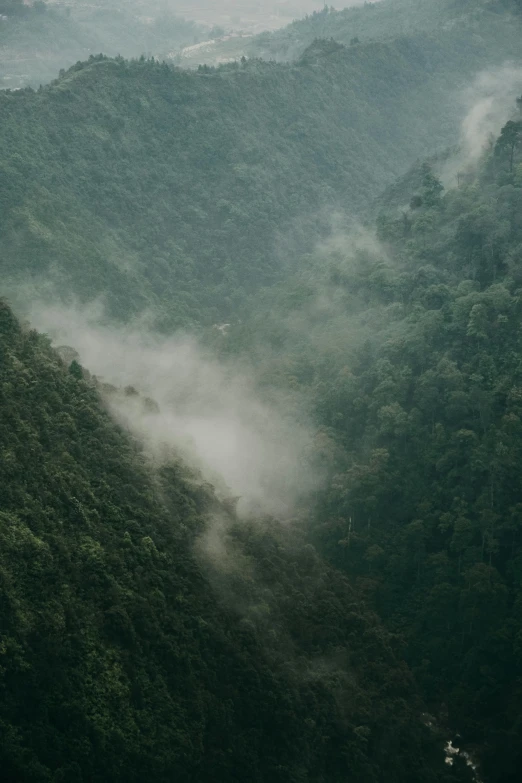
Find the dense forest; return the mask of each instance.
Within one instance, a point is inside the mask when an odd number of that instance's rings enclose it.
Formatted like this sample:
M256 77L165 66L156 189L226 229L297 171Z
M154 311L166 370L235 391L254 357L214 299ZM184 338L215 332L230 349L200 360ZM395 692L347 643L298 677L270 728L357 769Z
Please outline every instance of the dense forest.
M316 38L327 39L331 37L340 42L355 45L370 41L393 39L401 36L424 35L442 37L450 30L466 36L480 34L489 27L500 31L507 26L510 13L517 14L520 10L520 3L516 0L438 0L434 2L427 0L385 0L381 2L366 2L355 7L337 10L328 5L303 19L296 20L293 24L272 33L263 33L252 41L253 52L257 49L265 56L270 55L279 59L293 56Z
M522 761L522 451L522 85L520 4L514 0L384 0L340 11L328 7L275 33L251 38L249 59L187 71L154 58L91 55L40 87L0 92L0 767L8 783L68 783L145 780L214 783L518 783ZM203 382L209 399L233 381L232 408L247 394L253 417L260 408L285 426L265 457L276 462L291 421L309 434L292 470L302 478L292 506L279 514L257 502L248 506L212 471L178 439L168 412L197 418L197 427L211 426L204 410L182 402L163 378L184 374L183 362L168 364L180 338L222 369L183 378L183 396L193 403ZM20 24L19 52L29 28L51 35L61 10L0 0L0 13ZM209 438L224 462L238 433L223 420ZM135 345L141 328L149 361L141 365ZM119 12L136 14L134 2Z
M341 574L324 564L299 530L286 529L269 520L225 526L222 545L234 567L224 568L206 539L229 514L202 479L172 458L153 471L141 447L112 421L78 363L64 364L45 338L19 326L6 304L0 305L0 542L0 762L3 780L15 783L54 781L281 781L340 781L354 775L358 781L453 783L467 780L466 769L445 765L441 734L420 721L421 703L397 642Z
M354 6L338 10L326 4L320 9L276 31L266 31L249 39L228 41L219 41L198 51L190 58L183 58L183 62L194 66L201 62L212 64L228 59L259 57L269 60L291 61L301 56L305 49L316 39L326 40L333 39L348 46L361 46L378 41L388 41L407 36L421 43L435 40L441 48L450 47L458 40L461 46L477 55L482 47L494 45L499 53L510 38L510 26L521 13L520 0L419 0L378 0L374 2L358 3Z
M183 18L170 10L169 6L159 2L140 3L135 1L88 3L82 2L46 2L39 0L27 4L20 0L0 0L0 88L17 89L29 85L37 87L54 79L59 71L100 52L113 56L138 57L142 55L150 56L161 52L168 53L206 38L214 32L211 28Z
M73 294L85 302L103 293L111 314L127 318L149 306L161 328L229 320L247 295L260 286L276 282L330 231L333 213L363 213L374 197L416 160L456 143L467 107L461 92L481 69L494 67L519 50L522 27L509 23L503 29L500 47L493 27L479 45L458 33L443 40L409 38L348 48L331 41L313 42L294 65L280 65L254 60L189 73L157 61L93 58L72 68L46 88L0 93L0 132L3 150L0 185L0 232L4 286L13 281L51 289L51 295Z
M344 235L306 263L293 280L247 304L245 320L231 331L229 351L248 351L263 368L266 384L278 383L309 390L322 431L317 444L330 466L331 482L318 500L311 528L312 540L334 565L348 574L390 628L406 642L405 655L427 704L459 731L465 743L480 750L486 781L516 781L520 770L521 659L522 549L519 460L520 432L522 189L522 117L515 112L475 173L468 172L460 187L446 191L427 163L420 166L404 179L415 187L404 204L405 184L390 191L375 227L357 228L355 241Z

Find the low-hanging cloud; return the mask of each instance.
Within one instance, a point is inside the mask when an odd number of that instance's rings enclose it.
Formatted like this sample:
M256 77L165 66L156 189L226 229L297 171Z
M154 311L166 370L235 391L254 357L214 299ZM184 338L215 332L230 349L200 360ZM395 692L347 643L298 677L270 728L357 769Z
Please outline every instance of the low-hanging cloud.
M472 159L478 158L482 153L491 136L496 136L502 127L513 114L515 101L522 93L522 67L510 63L503 66L480 73L466 92L465 99L469 109L462 125L462 145L465 156Z
M461 125L459 152L442 167L441 178L446 186L454 186L456 175L473 169L489 146L498 136L502 127L512 117L515 110L516 100L522 93L522 66L509 62L501 66L480 72L473 81L464 91L461 99L464 109L464 118Z
M222 497L240 497L239 512L284 515L291 513L297 498L303 497L320 479L307 462L314 431L299 412L287 410L284 399L275 395L263 398L257 390L252 369L234 362L219 361L193 337L183 334L166 338L158 335L139 324L131 328L104 324L99 308L82 309L40 305L33 307L30 318L32 324L48 333L56 345L67 344L78 352L82 365L105 382L121 388L134 387L141 395L109 394L108 403L113 413L141 439L152 457L160 459L173 451L202 472L205 478L213 483ZM152 398L159 408L143 405L143 396Z

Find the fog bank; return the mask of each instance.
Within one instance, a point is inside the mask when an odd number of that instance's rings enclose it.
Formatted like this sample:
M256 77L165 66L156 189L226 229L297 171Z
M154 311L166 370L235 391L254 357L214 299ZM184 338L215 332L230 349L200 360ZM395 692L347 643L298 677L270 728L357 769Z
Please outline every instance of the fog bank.
M141 396L132 393L108 395L108 403L115 416L143 441L151 456L157 461L176 453L202 472L205 478L214 483L221 497L234 496L239 498L239 513L266 513L281 515L290 514L297 499L304 496L320 479L307 462L314 432L301 411L290 410L281 394L262 395L256 390L254 369L217 360L191 336L182 334L167 338L157 335L140 323L127 328L102 325L103 317L99 307L88 310L38 305L33 307L30 317L32 325L48 334L56 346L65 344L77 350L82 366L107 383L122 388L133 387ZM150 397L159 407L143 404L143 397Z

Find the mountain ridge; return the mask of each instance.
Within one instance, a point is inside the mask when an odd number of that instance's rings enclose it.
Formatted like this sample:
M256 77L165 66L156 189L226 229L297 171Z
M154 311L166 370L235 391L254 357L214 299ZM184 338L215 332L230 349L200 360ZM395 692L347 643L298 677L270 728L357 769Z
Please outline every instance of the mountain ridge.
M329 235L332 213L361 213L387 182L406 171L416 158L455 143L459 134L459 113L466 114L460 93L475 70L466 59L475 48L452 47L451 66L435 41L401 40L346 49L316 43L314 65L304 59L291 66L254 61L191 73L173 69L157 61L96 58L74 67L43 90L1 94L0 132L5 151L0 197L6 206L0 227L4 249L2 261L6 285L23 277L42 287L42 273L58 295L61 289L85 301L106 293L108 310L120 319L153 307L166 327L229 320L244 292L274 281L321 237ZM70 264L73 257L90 259L79 266ZM205 294L204 279L212 280L212 293ZM34 187L23 184L30 172ZM431 76L443 64L437 81ZM449 95L447 89L450 73L453 81Z

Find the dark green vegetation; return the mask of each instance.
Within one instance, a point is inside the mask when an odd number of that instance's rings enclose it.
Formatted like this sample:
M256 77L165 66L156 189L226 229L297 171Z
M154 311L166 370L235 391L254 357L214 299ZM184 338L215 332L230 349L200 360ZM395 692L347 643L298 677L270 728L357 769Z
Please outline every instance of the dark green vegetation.
M380 198L377 225L333 231L347 212L371 216L377 195L420 156L452 162L437 153L456 141L462 112L457 94L478 71L520 54L521 30L511 3L393 1L380 6L318 15L286 31L301 56L292 66L252 61L187 74L155 61L93 58L72 68L46 88L0 94L0 266L3 288L21 310L33 293L87 302L102 294L110 316L124 322L148 307L159 328L204 327L230 317L230 330L209 332L220 352L253 362L263 388L306 399L318 425L313 459L322 463L329 479L295 521L237 520L204 480L173 457L159 467L109 416L99 396L103 392L76 360L66 367L46 338L20 326L5 303L0 305L0 771L9 783L152 780L194 783L463 783L472 776L460 758L445 765L442 742L454 735L480 759L484 783L519 783L522 741L522 450L522 124L515 112L477 168L461 173L460 188L446 192L430 166L420 163ZM335 33L349 46L314 38ZM19 8L22 17L51 11Z
M450 30L444 39L403 39L347 49L332 42L314 42L294 66L252 61L188 74L156 62L95 59L76 66L51 85L35 93L30 90L0 94L0 136L2 143L0 190L1 268L5 286L12 280L54 283L57 295L75 294L85 301L104 292L110 312L120 318L152 307L162 328L230 318L247 293L277 281L329 230L332 211L363 210L385 185L404 172L414 159L456 142L462 111L460 92L480 68L498 63L520 49L521 26L505 23L500 42L495 26L478 42Z
M465 770L445 766L441 739L418 719L420 707L411 677L395 642L340 574L325 566L297 532L268 523L232 528L226 548L196 555L195 540L224 513L202 481L172 461L153 473L136 443L119 430L102 408L96 390L81 378L82 370L74 361L69 370L36 332L22 330L5 304L0 305L0 764L5 783L108 781L204 781L339 782L352 778L363 783L448 783L466 780Z
M446 192L427 164L407 179L420 183L410 194L411 207L403 207L404 188L394 209L378 218L376 240L359 231L358 247L349 251L350 241L342 236L276 293L269 291L248 305L249 323L230 332L230 351L249 351L257 365L265 367L265 384L279 383L310 394L322 429L316 444L331 468L332 481L318 502L311 533L320 550L364 592L388 627L405 641L405 655L430 711L460 735L465 746L477 749L486 783L516 783L522 766L522 480L520 470L522 459L522 117L508 122L477 174L459 188Z

